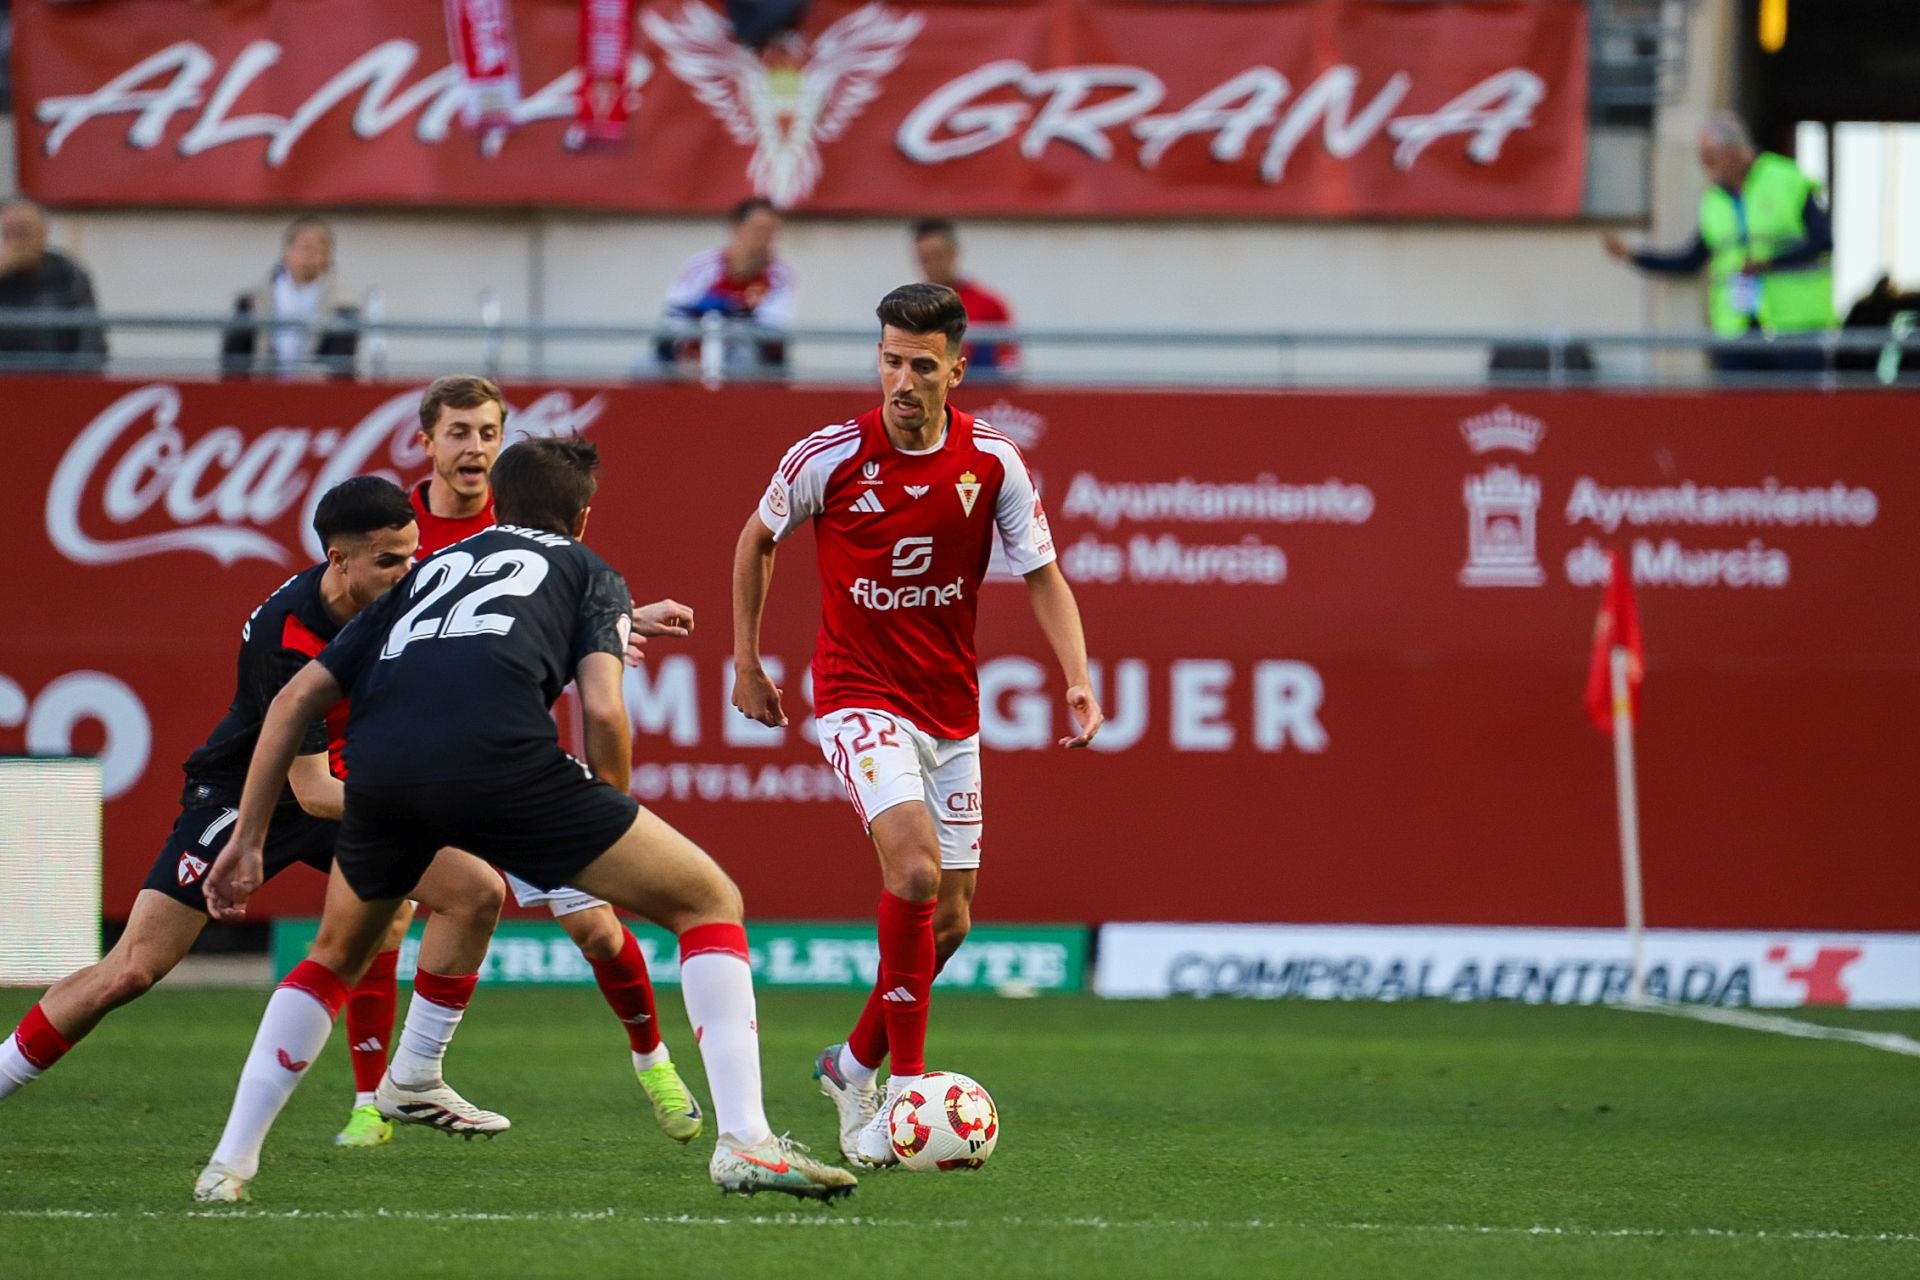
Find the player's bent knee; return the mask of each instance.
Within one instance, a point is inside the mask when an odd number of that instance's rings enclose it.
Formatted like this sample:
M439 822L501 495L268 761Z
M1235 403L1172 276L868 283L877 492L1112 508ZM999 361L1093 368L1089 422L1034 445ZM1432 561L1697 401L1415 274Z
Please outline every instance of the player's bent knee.
M607 961L617 958L624 949L626 931L611 909L607 908L561 917L561 922L586 958L592 961Z
M896 896L912 902L922 902L935 898L939 889L941 875L937 855L924 858L897 858L884 870L883 879L886 889Z

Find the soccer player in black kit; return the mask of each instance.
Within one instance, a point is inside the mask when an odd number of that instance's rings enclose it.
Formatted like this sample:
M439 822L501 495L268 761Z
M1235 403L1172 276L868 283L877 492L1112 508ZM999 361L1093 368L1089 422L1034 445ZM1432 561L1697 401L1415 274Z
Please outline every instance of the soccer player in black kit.
M208 876L208 901L218 919L238 914L258 884L276 781L298 748L302 727L347 696L345 813L320 931L311 951L271 999L245 1066L226 1128L194 1191L203 1201L243 1201L270 1125L324 1045L341 1002L436 851L448 845L471 851L542 889L570 886L646 916L679 936L683 996L705 1063L720 1135L708 1172L722 1189L747 1194L765 1190L822 1199L850 1193L857 1180L773 1133L763 1110L756 1014L739 891L711 858L630 797L631 742L621 682L632 607L624 580L581 541L595 488L596 448L580 439L534 439L503 450L491 471L497 525L432 555L351 624L282 690L265 718L230 838ZM578 685L587 763L562 752L549 709L570 679Z
M113 1010L141 996L176 967L209 921L204 877L233 821L254 745L269 704L285 683L349 621L400 580L410 567L418 534L406 493L385 479L358 476L326 492L317 505L312 524L328 558L282 583L245 621L236 669L236 691L226 714L204 743L187 758L180 816L136 898L126 929L108 956L53 985L0 1048L0 1099L48 1069ZM299 727L296 753L270 788L271 813L264 832L262 879L298 863L328 872L342 809L343 785L328 764L340 724L315 719ZM438 863L417 896L436 908L426 947L442 964L483 955L504 897L497 877L479 860L466 857Z

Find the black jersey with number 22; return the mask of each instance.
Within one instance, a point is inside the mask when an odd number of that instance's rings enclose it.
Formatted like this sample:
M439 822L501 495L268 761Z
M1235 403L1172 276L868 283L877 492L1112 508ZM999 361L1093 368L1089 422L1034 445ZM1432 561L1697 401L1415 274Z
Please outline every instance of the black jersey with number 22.
M550 709L584 657L598 651L622 657L630 629L631 600L624 580L598 555L574 539L539 530L502 524L454 544L415 566L403 581L352 621L318 658L352 699L346 730L346 764L351 778L377 784L490 779L527 771L559 748Z

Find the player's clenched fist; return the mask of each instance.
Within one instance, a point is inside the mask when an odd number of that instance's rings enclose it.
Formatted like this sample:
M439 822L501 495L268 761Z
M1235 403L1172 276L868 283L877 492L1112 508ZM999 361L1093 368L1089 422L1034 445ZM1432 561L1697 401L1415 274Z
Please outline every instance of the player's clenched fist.
M205 892L209 913L217 920L232 922L244 918L246 902L264 881L263 850L257 846L244 849L237 840L229 840L216 859L207 876Z
M1071 749L1085 748L1090 744L1104 720L1104 713L1088 685L1075 685L1067 690L1066 699L1070 710L1080 729L1077 735L1060 739L1059 745Z
M736 679L732 697L733 705L746 716L768 727L784 727L789 723L781 705L783 691L775 686L762 667L736 668Z

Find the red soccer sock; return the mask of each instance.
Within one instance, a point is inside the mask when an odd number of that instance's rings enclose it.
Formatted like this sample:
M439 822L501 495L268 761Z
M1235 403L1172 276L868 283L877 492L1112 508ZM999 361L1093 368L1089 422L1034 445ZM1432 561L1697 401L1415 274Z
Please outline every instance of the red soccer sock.
M22 1055L33 1068L43 1071L49 1068L72 1048L72 1044L47 1019L40 1005L36 1003L26 1014L14 1032L14 1037Z
M886 1005L882 998L886 988L881 977L877 976L875 984L846 1042L848 1048L859 1063L875 1071L887 1059L889 1049L884 1012ZM936 956L934 975L936 979L946 963Z
M301 991L319 1003L325 1011L329 1027L347 1001L349 990L339 976L330 969L311 959L305 959L295 966L279 984L279 988Z
M657 1049L661 1043L656 1014L654 994L645 960L635 935L623 927L624 942L620 954L611 960L590 962L600 991L617 1018L624 1024L634 1053L645 1054Z
M885 978L884 965L845 1043L853 1056L861 1065L877 1070L887 1057L889 1045L885 1019L885 1003L882 999Z
M385 1071L396 1017L398 949L380 952L374 959L360 983L351 990L344 1010L356 1091L368 1094L376 1090Z
M878 913L878 937L880 952L880 978L878 999L883 1007L883 1019L894 1075L915 1076L925 1073L924 1048L932 982L935 971L935 946L932 924L936 901L910 902L883 890Z

